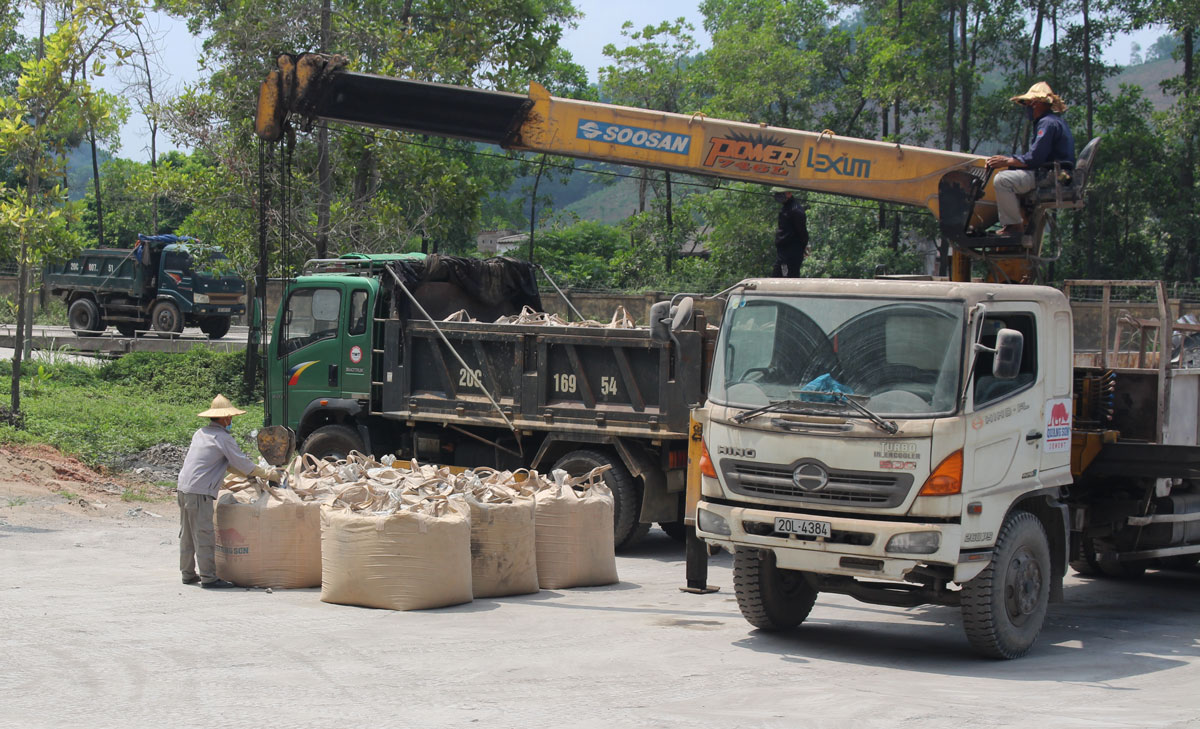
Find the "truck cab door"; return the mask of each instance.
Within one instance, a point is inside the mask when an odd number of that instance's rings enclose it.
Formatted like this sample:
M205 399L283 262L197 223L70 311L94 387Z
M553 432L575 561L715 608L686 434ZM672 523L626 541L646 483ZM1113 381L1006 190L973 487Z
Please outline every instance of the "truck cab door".
M371 289L365 280L349 284L342 346L341 377L341 389L346 399L369 400L370 394L372 356L371 358L374 304Z
M333 283L293 288L289 293L274 326L271 348L270 402L271 424L282 424L296 427L305 407L316 398L341 398L342 374L341 369L343 345L341 340L345 293L343 285Z
M164 250L160 258L160 269L157 279L157 295L166 296L172 300L182 313L188 314L192 311L194 284L190 257L185 251L174 249Z
M1045 378L1039 367L1042 348L1040 339L1047 335L1039 330L1036 305L1022 302L998 302L991 305L983 322L983 331L980 343L987 347L994 347L999 329L1013 329L1024 335L1019 374L1014 379L999 379L992 375L993 355L986 352L977 353L969 389L970 405L965 453L964 476L971 484L973 495L988 495L1010 489L1026 489L1038 480L1045 434L1043 418Z

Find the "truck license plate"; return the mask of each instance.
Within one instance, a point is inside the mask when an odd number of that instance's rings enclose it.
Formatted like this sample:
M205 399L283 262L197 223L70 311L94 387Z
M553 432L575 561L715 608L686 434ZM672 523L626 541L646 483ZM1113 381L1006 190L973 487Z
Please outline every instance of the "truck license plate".
M777 533L792 534L820 537L831 537L832 533L830 522L815 521L782 517L776 517L774 524Z
M231 311L231 307L219 307L218 310L219 313L228 313Z

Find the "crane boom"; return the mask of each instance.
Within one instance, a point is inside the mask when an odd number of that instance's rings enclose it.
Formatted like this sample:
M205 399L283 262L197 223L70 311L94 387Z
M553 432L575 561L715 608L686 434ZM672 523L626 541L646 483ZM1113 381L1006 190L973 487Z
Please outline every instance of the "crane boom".
M278 68L261 84L255 132L268 142L280 139L290 115L491 143L509 149L551 154L850 196L928 208L939 221L943 234L960 249L982 249L990 241L978 234L997 220L995 196L983 156L836 135L828 129L820 133L658 111L556 97L534 82L526 95L400 79L346 71L344 58L317 54L281 55ZM1023 242L1023 257L1040 251L1041 224L1032 239ZM1001 239L998 244L1012 246L1011 239ZM965 271L965 258L955 266Z

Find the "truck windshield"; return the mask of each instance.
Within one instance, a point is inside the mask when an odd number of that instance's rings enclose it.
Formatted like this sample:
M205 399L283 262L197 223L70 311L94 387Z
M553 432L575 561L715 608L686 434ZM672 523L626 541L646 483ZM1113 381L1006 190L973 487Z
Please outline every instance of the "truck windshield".
M189 251L194 274L200 278L219 278L236 274L233 264L221 250L213 248L202 248L192 247Z
M959 386L964 332L962 302L938 300L843 299L819 296L750 295L735 296L728 306L713 367L709 399L720 404L753 409L780 402L774 409L785 411L812 411L867 418L859 409L848 406L842 396L822 395L827 392L844 393L874 414L883 417L929 417L954 412Z

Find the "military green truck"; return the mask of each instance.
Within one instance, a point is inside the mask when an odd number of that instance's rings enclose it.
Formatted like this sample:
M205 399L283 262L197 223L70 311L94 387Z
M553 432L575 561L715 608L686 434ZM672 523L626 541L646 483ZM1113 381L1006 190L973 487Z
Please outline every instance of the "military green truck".
M152 330L165 334L179 334L187 326L197 326L211 339L218 339L229 333L232 317L245 314L247 300L244 280L237 276L224 253L217 247L203 244L188 236L139 236L138 245L131 249L90 249L69 260L48 265L43 277L49 294L60 298L67 304L69 325L77 336L98 336L111 324L124 336L133 336L140 331Z

